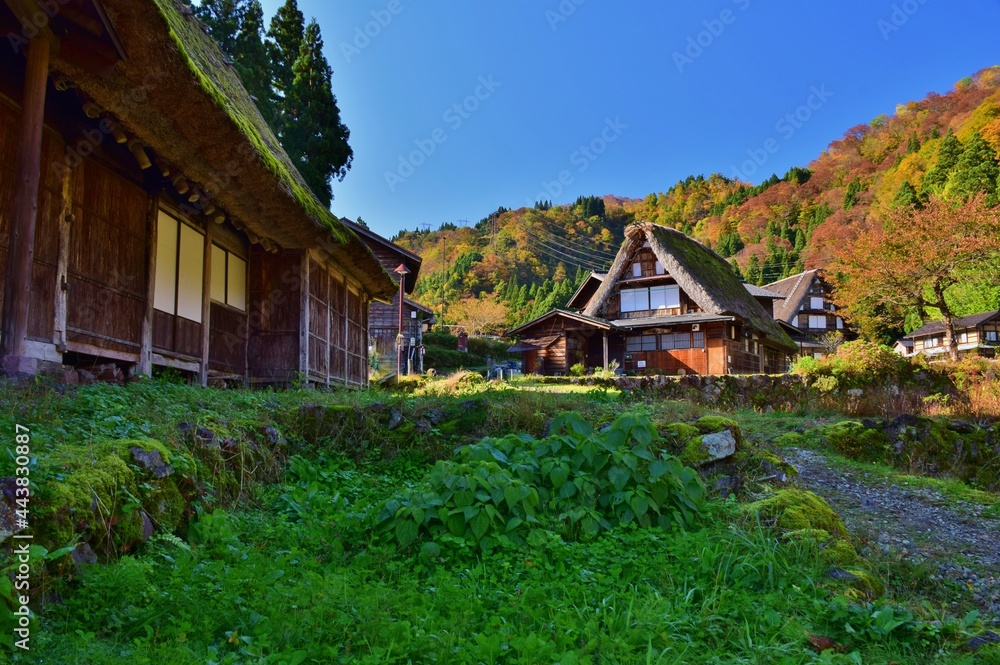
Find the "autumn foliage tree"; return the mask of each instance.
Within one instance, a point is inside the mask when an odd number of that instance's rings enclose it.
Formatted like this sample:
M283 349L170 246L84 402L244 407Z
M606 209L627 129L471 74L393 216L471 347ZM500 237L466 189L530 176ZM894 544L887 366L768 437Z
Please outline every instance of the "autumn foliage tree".
M938 318L943 320L946 330L945 343L952 359L957 359L958 353L954 322L954 290L964 284L981 279L985 273L997 272L1000 265L1000 209L987 207L983 195L963 203L943 201L932 196L922 208L900 207L889 211L882 226L869 229L837 257L840 274L836 279L836 302L846 316L868 334L882 327L899 327L914 313L923 321Z
M463 299L454 304L450 310L450 314L471 336L479 336L489 334L498 334L503 332L508 312L505 304L495 295L484 295L479 298L472 297Z

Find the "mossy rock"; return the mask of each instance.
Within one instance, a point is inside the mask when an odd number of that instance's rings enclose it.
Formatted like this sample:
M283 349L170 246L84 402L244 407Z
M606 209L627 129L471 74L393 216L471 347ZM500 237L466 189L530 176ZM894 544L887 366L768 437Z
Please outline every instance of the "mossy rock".
M737 449L742 448L744 440L741 428L737 422L729 418L721 416L703 416L696 421L694 425L700 433L704 434L720 432L724 430L729 430L733 435L737 444Z
M847 539L836 537L828 531L821 529L802 529L794 531L786 532L783 536L789 540L800 542L814 542L818 548L820 560L829 565L848 565L856 563L861 559L855 548Z
M699 429L689 424L680 422L668 424L660 430L661 436L665 439L670 440L678 444L682 444L693 438L698 437L701 433Z
M765 475L773 475L778 482L785 483L798 476L798 470L792 465L777 456L765 451L760 451L753 455L752 459L756 459Z
M846 583L849 587L843 594L855 602L871 601L883 596L885 592L884 584L870 572L858 566L839 566L828 571L827 576L841 583Z
M769 497L743 506L742 510L747 514L757 514L774 523L776 527L785 532L806 529L821 529L838 536L847 536L848 532L843 522L826 501L810 491L794 488L788 488L777 491Z
M143 542L151 526L173 531L180 523L186 504L173 477L158 477L133 463L132 449L137 448L145 452L157 451L165 462L173 461L181 468L193 468L193 463L159 441L126 439L85 446L63 448L54 463L65 469L65 477L42 495L38 535L39 543L51 549L62 547L71 541L80 532L95 550L107 553L130 550Z
M687 441L679 457L684 464L696 466L704 462L708 461L711 457L702 445L702 436L697 436Z
M855 421L843 421L838 423L824 427L822 431L823 436L829 445L835 450L852 459L867 461L885 461L888 441L884 432L878 429L867 428L862 423Z
M802 434L795 432L789 432L780 435L773 440L773 444L780 447L801 447L806 443L806 439Z

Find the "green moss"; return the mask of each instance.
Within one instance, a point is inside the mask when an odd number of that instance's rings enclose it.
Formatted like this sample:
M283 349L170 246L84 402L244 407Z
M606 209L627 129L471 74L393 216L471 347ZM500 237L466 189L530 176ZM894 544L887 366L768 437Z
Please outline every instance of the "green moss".
M851 588L844 594L849 598L855 601L872 601L884 595L885 591L884 584L870 572L857 566L844 566L837 569L850 575L850 579L837 581L846 582Z
M769 497L743 506L742 510L748 514L757 514L773 523L784 532L805 529L821 529L839 536L846 536L848 532L841 519L823 499L811 492L795 488L790 488L777 491Z
M660 434L665 440L673 444L679 450L687 441L700 436L700 431L695 427L686 423L671 423L660 429Z
M776 437L773 441L774 445L781 447L800 447L804 445L806 441L802 434L793 432L789 432Z
M826 544L820 551L820 559L825 563L832 565L841 565L857 563L860 559L859 555L853 545L848 540L840 538Z
M686 464L693 465L697 465L709 459L710 455L702 446L702 438L698 436L687 441L680 456L680 460Z
M143 502L143 506L154 525L159 531L172 532L179 526L187 504L172 478L164 478L149 493L147 498Z
M786 532L784 535L786 539L797 541L813 541L819 544L827 543L834 537L827 530L811 528L805 528Z
M885 459L888 441L885 435L881 430L866 428L862 423L854 421L843 421L838 423L824 427L822 431L824 438L833 449L851 458L866 461L879 461Z
M732 433L737 445L737 449L741 448L744 441L742 431L738 423L731 419L720 416L702 416L693 425L703 434L719 432L728 430Z

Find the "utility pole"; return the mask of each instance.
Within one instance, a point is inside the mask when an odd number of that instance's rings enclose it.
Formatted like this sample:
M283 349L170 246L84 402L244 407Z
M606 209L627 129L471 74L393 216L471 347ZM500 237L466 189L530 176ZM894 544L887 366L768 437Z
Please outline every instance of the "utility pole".
M403 332L404 310L404 299L405 277L410 271L406 268L405 264L402 263L393 271L399 275L399 301L398 324L397 347L397 354L396 383L399 384L400 378L402 371L402 354L404 338Z

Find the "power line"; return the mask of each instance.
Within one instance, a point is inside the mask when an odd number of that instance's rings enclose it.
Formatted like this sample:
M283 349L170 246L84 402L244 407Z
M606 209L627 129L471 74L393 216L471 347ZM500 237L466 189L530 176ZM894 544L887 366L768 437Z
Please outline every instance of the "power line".
M535 234L530 231L525 230L525 234L531 239L544 243L551 248L570 255L579 258L595 263L602 261L607 262L613 262L615 257L607 256L573 247L564 246L557 242Z
M559 236L555 236L539 228L538 233L546 240L556 246L563 247L568 250L571 250L591 256L597 256L601 258L613 259L617 257L617 252L608 252L590 247L585 247L579 244L572 244L572 241L561 241Z
M604 270L604 265L599 265L590 261L567 255L558 253L558 251L548 247L538 240L528 239L534 246L536 250L552 259L565 262L594 272L599 272Z
M543 239L528 233L529 242L534 242L536 246L543 247L556 254L563 259L572 261L578 265L593 267L606 265L588 256L584 257L566 252L557 246L548 243Z

